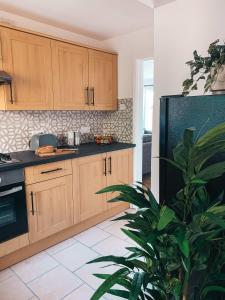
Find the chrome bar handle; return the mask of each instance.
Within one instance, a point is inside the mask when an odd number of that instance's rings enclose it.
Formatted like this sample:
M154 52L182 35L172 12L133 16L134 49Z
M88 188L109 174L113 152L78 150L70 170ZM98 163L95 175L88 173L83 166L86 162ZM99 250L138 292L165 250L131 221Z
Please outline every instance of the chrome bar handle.
M21 186L17 187L15 187L11 189L6 191L0 192L0 197L2 197L13 194L19 192L23 190L23 187Z
M63 168L58 168L54 169L45 171L42 171L41 174L46 174L59 171L63 170Z
M86 105L90 105L89 92L89 87L86 87L85 90L85 103Z
M34 207L34 194L32 190L31 195L31 212L34 217L35 212Z
M109 173L111 176L112 172L112 159L113 158L109 157Z
M107 160L105 157L104 162L104 175L107 176Z
M9 83L10 89L10 100L11 104L14 104L13 97L12 86L12 82Z
M91 88L92 94L92 103L91 103L94 107L95 103L95 92L94 88L95 87Z

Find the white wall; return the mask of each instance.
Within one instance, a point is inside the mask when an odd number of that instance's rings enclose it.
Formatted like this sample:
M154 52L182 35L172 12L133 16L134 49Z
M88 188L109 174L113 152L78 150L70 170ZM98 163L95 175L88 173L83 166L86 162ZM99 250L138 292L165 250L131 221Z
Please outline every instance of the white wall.
M204 55L205 54L209 44L218 38L224 40L225 32L225 20L224 16L225 8L225 0L178 0L167 5L160 7L155 10L155 24L154 28L155 32L154 36L155 50L154 48L155 68L155 95L154 110L153 133L153 157L159 156L159 100L160 96L165 95L180 94L182 91L182 81L187 78L189 74L189 69L184 63L192 58L192 53L195 49ZM153 158L152 167L152 188L154 193L158 198L158 180L159 176L158 159ZM202 94L203 90L197 92Z
M29 19L30 18L21 17L17 15L0 10L0 22L3 23L27 29L37 32L49 35L60 38L87 45L89 46L98 47L99 41L88 37L83 35L78 34L65 30L49 25Z
M139 59L149 58L153 57L153 46L154 34L153 27L140 30L129 34L123 35L110 39L106 40L100 44L105 47L115 51L119 53L118 67L119 79L118 88L119 98L133 98L134 82L136 60Z

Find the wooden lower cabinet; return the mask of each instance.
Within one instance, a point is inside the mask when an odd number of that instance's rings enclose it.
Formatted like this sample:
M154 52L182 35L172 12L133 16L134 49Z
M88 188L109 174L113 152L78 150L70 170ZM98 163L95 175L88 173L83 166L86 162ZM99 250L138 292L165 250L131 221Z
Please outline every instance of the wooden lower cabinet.
M29 227L29 238L31 243L42 239L54 234L67 228L73 225L73 208L72 185L72 175L61 177L41 182L30 185L28 185L26 190L27 194L27 198Z
M96 195L96 192L103 188L107 185L106 166L106 154L101 154L97 155L75 159L74 159L72 163L73 167L73 176L74 198L74 214L76 217L76 222L80 222L92 217L103 212L107 209L106 194Z
M116 196L116 194L104 194L96 195L96 192L107 186L119 184L127 184L132 183L133 171L133 153L131 148L127 150L115 151L110 153L91 156L73 160L73 176L74 198L74 209L75 223L85 220L114 207L122 205L124 203L108 203L107 201ZM128 204L124 204L124 209L129 206Z
M29 233L3 243L0 246L0 270L18 262L72 236L97 224L123 211L130 206L126 203L108 203L107 201L117 195L115 194L106 194L96 195L96 192L107 186L118 184L128 184L133 182L133 149L126 149L100 154L47 164L32 167L28 167L25 171L26 194L29 226ZM46 170L51 172L45 178ZM44 171L44 178L40 175ZM64 163L64 167L60 165Z
M122 184L128 184L132 183L133 175L133 152L132 148L127 150L116 151L108 153L107 154L107 186ZM113 203L108 203L108 208L111 208L123 204L120 202L117 202ZM108 193L107 196L107 200L109 200L113 198L118 194L115 193Z

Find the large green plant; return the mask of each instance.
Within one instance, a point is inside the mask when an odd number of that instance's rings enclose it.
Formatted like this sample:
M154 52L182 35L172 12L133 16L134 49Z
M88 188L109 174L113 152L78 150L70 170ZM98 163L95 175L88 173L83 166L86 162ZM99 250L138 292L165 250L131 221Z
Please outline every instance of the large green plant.
M121 257L111 255L95 259L91 263L104 262L117 265L119 269L113 274L99 274L95 276L105 280L90 300L98 300L106 293L118 296L125 299L135 300L140 299L154 300L181 299L185 300L190 299L202 300L225 299L225 207L219 198L215 201L209 198L205 186L210 180L220 177L225 171L225 162L209 164L210 159L215 155L225 150L225 122L212 129L199 138L194 139L194 129L190 128L185 130L182 142L174 150L173 155L174 159L170 163L181 171L184 182L184 186L171 201L169 207L165 204L158 204L150 190L138 182L136 186L120 185L108 187L98 193L119 192L119 195L110 202L124 201L134 205L139 209L134 214L128 213L116 220L127 220L127 229L121 229L136 244L127 248L129 252L127 256ZM116 289L115 285L120 287Z
M195 50L193 54L194 58L186 63L190 68L190 78L186 79L183 83L183 94L188 95L192 91L198 89L198 82L201 80L205 80L204 90L207 92L217 80L219 72L224 69L225 61L225 42L221 43L217 40L210 44L208 51L208 56L204 57L198 54L199 53Z

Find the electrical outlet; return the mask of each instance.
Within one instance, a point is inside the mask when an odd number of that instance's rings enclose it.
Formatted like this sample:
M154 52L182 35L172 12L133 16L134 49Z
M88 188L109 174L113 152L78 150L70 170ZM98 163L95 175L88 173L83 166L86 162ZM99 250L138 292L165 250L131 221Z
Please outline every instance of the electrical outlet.
M86 134L90 133L90 127L88 126L81 126L80 131L81 134Z

